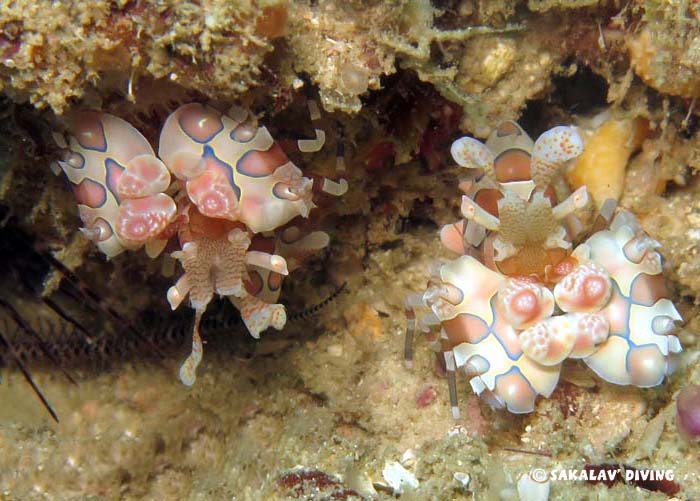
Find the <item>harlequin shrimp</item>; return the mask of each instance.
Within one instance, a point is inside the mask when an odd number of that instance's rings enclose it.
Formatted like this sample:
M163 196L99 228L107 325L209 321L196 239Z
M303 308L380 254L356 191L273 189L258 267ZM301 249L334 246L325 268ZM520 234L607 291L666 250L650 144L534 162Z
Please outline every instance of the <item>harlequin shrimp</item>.
M313 196L315 191L340 196L348 189L346 180L335 182L319 176L306 177L290 160L265 127L257 125L255 118L243 108L233 107L226 112L199 103L192 103L180 107L167 118L161 130L157 155L149 143L137 129L118 117L100 112L81 112L68 120L68 137L56 136L65 156L58 163L70 182L77 200L84 233L109 259L127 250L144 247L149 256L156 257L167 247L180 247L170 255L181 263L184 273L167 292L167 299L174 310L188 297L195 314L191 354L181 367L180 378L185 385L194 384L203 349L199 331L202 315L215 294L228 297L237 307L250 334L257 338L268 326L281 330L287 321L284 306L276 303L283 277L298 266L302 257L327 245L330 238L323 232L304 233L297 219L307 218L314 207ZM316 138L296 141L300 152L319 151L325 142L325 132L317 126L320 116L315 103L309 102Z
M648 236L631 213L617 209L613 199L605 202L591 225L585 226L579 214L590 202L585 186L568 195L556 180L566 163L583 152L583 143L575 128L558 126L543 133L534 143L519 125L508 121L494 131L485 144L466 136L452 143L451 154L457 164L472 173L472 178L461 184L466 194L462 198L461 210L464 220L444 226L439 235L444 246L460 256L435 267L425 292L407 297L406 363L411 366L413 333L440 326L453 415L459 417L455 373L459 368L469 376L472 390L496 408L505 408L514 413L532 413L537 395L550 396L557 384L564 359L580 359L602 378L615 384L651 387L661 384L682 348L674 334L681 317L666 292L659 244Z

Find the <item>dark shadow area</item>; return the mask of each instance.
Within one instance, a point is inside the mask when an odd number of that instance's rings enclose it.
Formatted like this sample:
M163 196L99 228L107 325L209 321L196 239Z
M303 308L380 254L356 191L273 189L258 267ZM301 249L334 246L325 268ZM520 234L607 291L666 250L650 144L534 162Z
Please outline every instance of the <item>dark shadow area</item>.
M544 99L531 101L527 105L518 122L534 138L555 124L562 116L571 115L586 115L594 113L607 105L608 86L606 80L601 76L594 73L589 67L579 64L576 73L571 76L553 77L554 91Z

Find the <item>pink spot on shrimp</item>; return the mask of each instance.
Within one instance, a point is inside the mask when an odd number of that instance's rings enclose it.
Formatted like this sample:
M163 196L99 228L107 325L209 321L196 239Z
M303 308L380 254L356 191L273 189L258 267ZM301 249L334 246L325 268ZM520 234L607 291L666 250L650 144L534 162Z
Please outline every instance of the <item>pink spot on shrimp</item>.
M252 177L262 177L270 175L279 167L289 162L289 159L279 145L275 143L268 151L262 151L252 150L246 153L237 163L236 170L241 174Z
M261 276L258 271L252 270L248 270L248 279L244 281L244 286L247 292L251 295L256 296L262 291L263 287L263 281Z
M653 275L642 274L636 277L631 288L630 297L636 302L648 305L652 305L661 298L668 297L668 293L666 285L666 279L663 274Z
M178 118L178 122L183 131L193 140L200 143L206 143L212 140L224 127L219 114L199 104L192 104L182 110Z
M87 112L80 115L74 133L76 139L83 148L103 152L107 151L107 142L101 118L102 114L95 112Z
M278 290L281 286L283 281L283 277L280 273L271 272L268 277L268 288L273 291Z
M495 175L497 180L502 183L518 181L526 181L531 179L530 154L524 151L517 149L509 149L500 154L494 162Z
M464 342L473 343L477 343L483 339L488 333L488 327L483 320L473 315L467 314L461 314L453 319L443 321L442 325L449 338L455 345Z
M118 235L125 240L142 243L160 234L167 227L174 217L177 210L174 201L167 195L161 193L138 199L127 199L120 205L116 230Z
M106 191L104 186L99 183L88 178L86 178L78 184L72 185L74 194L78 203L89 207L95 209L103 206L106 201Z
M516 413L524 413L531 412L534 408L534 403L537 393L533 390L526 377L518 370L514 368L509 372L496 378L495 393L499 398L503 400L509 411Z

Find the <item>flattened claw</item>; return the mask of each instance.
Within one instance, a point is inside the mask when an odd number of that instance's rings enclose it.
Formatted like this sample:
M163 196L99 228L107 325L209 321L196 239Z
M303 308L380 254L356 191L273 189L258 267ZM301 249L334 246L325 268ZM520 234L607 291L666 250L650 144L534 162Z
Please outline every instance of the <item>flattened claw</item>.
M546 188L555 174L560 170L564 163L580 155L583 151L583 142L576 128L571 126L559 126L551 129L539 136L534 145L532 156L532 177L538 187Z
M177 210L175 203L169 196L163 193L147 196L148 197L124 200L119 207L116 228L116 234L125 241L142 244L162 233L175 217Z
M127 163L125 170L119 178L117 185L117 191L122 198L139 198L164 192L168 189L171 180L170 173L162 162L153 155L147 154L136 156Z
M487 171L493 169L494 156L490 150L481 142L471 137L462 137L452 143L451 150L451 154L454 160L459 165L471 169L481 168Z
M187 182L187 192L189 197L203 215L214 218L222 218L234 221L238 220L239 216L239 212L238 196L229 182L221 173L213 169L209 169L195 178Z

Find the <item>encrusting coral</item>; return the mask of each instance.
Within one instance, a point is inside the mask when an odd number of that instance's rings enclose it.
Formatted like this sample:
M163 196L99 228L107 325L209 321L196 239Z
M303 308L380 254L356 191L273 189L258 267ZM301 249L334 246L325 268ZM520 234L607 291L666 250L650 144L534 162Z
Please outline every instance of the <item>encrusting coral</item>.
M459 104L465 110L465 125L486 135L490 123L512 117L530 100L547 90L550 76L561 71L569 47L548 40L558 38L583 40L581 50L591 46L598 29L592 20L572 30L543 8L538 30L528 30L529 16L518 16L510 2L483 5L481 16L466 4L457 9L441 9L428 0L369 2L250 0L235 3L214 1L205 4L167 0L141 2L100 0L88 6L76 1L58 2L43 1L27 4L21 0L0 5L0 89L17 101L28 101L40 108L49 107L59 115L68 111L72 100L80 99L99 109L107 96L118 93L142 109L149 104L143 90L156 81L159 88L179 87L183 91L228 101L237 100L263 85L268 95L285 102L305 78L318 87L321 102L328 111L360 112L367 91L381 89L381 78L396 72L398 66L415 71L421 80L431 83L443 96ZM433 56L438 49L444 61L437 65Z
M695 3L661 2L646 2L643 16L644 24L633 37L629 38L628 47L631 66L635 72L646 84L662 93L692 99L700 97L700 28L697 21L700 16L700 9Z

